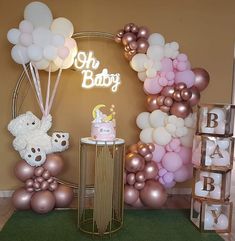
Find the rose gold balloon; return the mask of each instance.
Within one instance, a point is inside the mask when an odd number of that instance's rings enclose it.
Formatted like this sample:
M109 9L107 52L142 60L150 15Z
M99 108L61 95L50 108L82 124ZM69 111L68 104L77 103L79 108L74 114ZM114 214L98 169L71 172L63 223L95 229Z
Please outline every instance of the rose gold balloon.
M173 102L172 98L170 97L165 97L164 101L164 105L168 106L168 107L172 106Z
M137 182L134 184L134 188L138 190L140 190L144 188L145 184L145 182Z
M123 29L121 29L117 32L116 36L120 38L122 38L124 34L125 33Z
M150 151L153 152L154 152L155 149L155 145L152 143L148 143L147 145Z
M29 192L34 192L34 188L33 187L29 187L25 189Z
M146 163L144 170L144 174L146 179L148 179L155 178L158 172L157 164L154 161L150 161Z
M135 41L133 41L129 43L129 48L133 50L136 50L138 46L137 42Z
M125 167L127 171L136 173L138 171L143 170L144 166L144 164L145 162L143 157L135 153L130 153L126 155Z
M140 208L144 207L143 203L141 201L139 197L136 202L131 205L136 208Z
M151 112L155 110L159 109L159 107L157 103L157 99L158 95L148 95L146 100L147 100L146 106L148 111Z
M114 39L116 43L121 43L122 41L121 37L115 36L115 39Z
M60 184L56 190L55 189L54 194L56 202L56 207L60 208L64 207L62 208L68 207L71 203L73 199L74 196L73 189L64 185L62 185Z
M149 180L145 182L145 186L140 192L140 198L144 205L151 208L157 208L161 207L165 203L167 199L167 195L166 191L162 185L158 182L154 180Z
M160 105L160 110L166 113L168 113L170 111L170 107L163 105L161 107Z
M125 185L124 192L124 199L125 203L130 204L131 206L131 204L136 202L139 197L139 191L134 188L133 186Z
M184 117L185 119L188 115L192 110L189 104L187 103L189 102L174 102L170 110L171 114L184 119Z
M132 42L136 40L136 36L132 33L128 32L127 34L126 32L122 38L122 43L125 45L127 45Z
M34 182L33 179L27 179L25 183L25 186L28 187L32 187Z
M137 144L133 144L128 148L129 152L136 153L138 153L138 145Z
M148 153L148 154L144 156L145 161L151 161L153 157L152 153Z
M23 182L32 177L33 177L34 173L34 167L33 167L28 164L23 160L22 160L18 162L17 161L14 171L16 176L19 180L23 181Z
M19 210L25 210L30 209L30 202L32 195L32 193L27 191L23 188L21 188L17 190L13 193L12 197L12 201L15 208Z
M50 172L50 175L55 176L56 176L62 171L64 166L64 162L61 156L57 154L48 154L46 160L46 161L43 166L44 168Z
M40 167L35 168L34 173L35 176L40 177L44 171L44 169L41 165Z
M140 53L146 53L149 46L149 44L147 40L143 38L139 38L137 41L137 52Z
M186 84L182 82L179 82L181 83L176 84L175 89L178 90L183 90L183 89L187 88Z
M173 86L167 86L163 88L161 92L161 95L167 97L173 97L173 95L174 91L175 91Z
M195 68L191 70L194 72L195 76L195 81L194 85L199 91L200 92L202 91L208 86L210 79L209 73L204 69L202 68Z
M141 171L139 172L137 172L135 176L135 180L138 182L140 182L140 183L145 181L146 180L145 175L145 173Z
M35 189L39 189L40 187L40 183L36 182L33 183L33 188Z
M34 194L31 200L31 208L36 212L41 214L50 212L54 207L55 205L55 198L53 194L49 191L39 191Z
M56 181L52 181L54 182L50 183L49 188L50 191L55 191L58 187L58 183Z
M131 31L131 27L135 24L131 23L129 23L125 25L124 28L125 33L126 32L130 32Z
M144 156L148 154L149 152L148 146L145 144L141 144L139 145L138 146L138 151L140 155Z
M189 89L186 88L180 91L180 92L182 99L186 101L190 99L192 95L192 91Z
M45 170L42 175L43 178L47 180L48 179L51 177L50 172L47 170Z
M135 181L135 174L133 173L129 173L127 176L126 180L129 185L134 185Z
M41 184L40 188L43 190L47 190L49 187L49 183L47 181L43 181Z
M130 45L126 45L124 48L124 51L128 52L132 49L128 46Z
M192 106L194 106L198 104L200 100L200 93L196 87L194 86L190 88L190 89L192 93L192 95L190 99L189 100L189 104Z
M52 178L51 176L47 181L48 183L52 183L54 180L53 176Z
M173 95L173 99L178 102L182 101L182 100L181 96L180 91L179 92L178 90L174 92Z
M157 97L157 104L160 106L164 104L164 101L165 97L161 95Z
M147 28L145 27L139 27L138 34L137 33L137 38L143 38L147 39L149 36L149 32Z
M42 183L44 180L44 178L42 177L37 177L36 180L37 182Z
M138 28L136 25L133 25L131 28L131 32L133 33L137 33L139 29Z

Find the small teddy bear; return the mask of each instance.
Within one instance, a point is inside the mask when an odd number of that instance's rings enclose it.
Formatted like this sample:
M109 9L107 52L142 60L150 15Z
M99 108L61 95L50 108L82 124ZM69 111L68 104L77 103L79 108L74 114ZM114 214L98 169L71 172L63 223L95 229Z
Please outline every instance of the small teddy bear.
M36 117L32 112L29 111L24 114L20 115L11 121L8 125L8 129L15 138L13 141L13 146L15 150L19 152L20 156L31 166L41 166L45 162L46 158L46 154L57 152L61 152L67 149L69 145L69 133L54 132L51 137L46 132L52 127L52 119L51 115L44 116L41 120Z

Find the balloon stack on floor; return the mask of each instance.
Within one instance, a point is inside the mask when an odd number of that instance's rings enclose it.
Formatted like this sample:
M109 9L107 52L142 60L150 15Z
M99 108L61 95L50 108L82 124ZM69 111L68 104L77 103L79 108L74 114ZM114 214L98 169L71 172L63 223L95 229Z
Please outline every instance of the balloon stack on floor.
M201 231L213 231L226 233L231 231L232 211L232 202L229 201L231 180L231 172L233 164L234 146L233 132L234 118L234 108L230 105L201 105L198 109L198 116L197 133L194 139L192 160L194 165L194 178L193 191L191 203L191 222Z
M38 213L46 213L50 211L55 208L64 208L69 206L74 196L72 188L68 187L57 182L56 176L60 174L64 166L64 162L61 156L57 154L48 154L45 162L42 166L36 167L30 166L26 161L22 160L17 163L15 167L15 174L18 179L22 181L25 185L14 192L12 199L14 207L18 210L26 210L31 209Z

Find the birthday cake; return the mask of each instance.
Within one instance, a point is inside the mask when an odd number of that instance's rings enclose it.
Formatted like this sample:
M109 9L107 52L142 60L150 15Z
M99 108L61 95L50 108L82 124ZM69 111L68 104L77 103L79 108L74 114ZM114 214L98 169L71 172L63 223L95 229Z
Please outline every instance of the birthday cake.
M99 105L97 105L93 110L92 115L94 119L93 120L91 124L91 135L92 139L99 141L113 141L116 137L116 123L114 118L115 114L114 109L114 105L111 106L110 111L111 113L108 115L102 113L101 108L105 107L105 105L101 104Z

